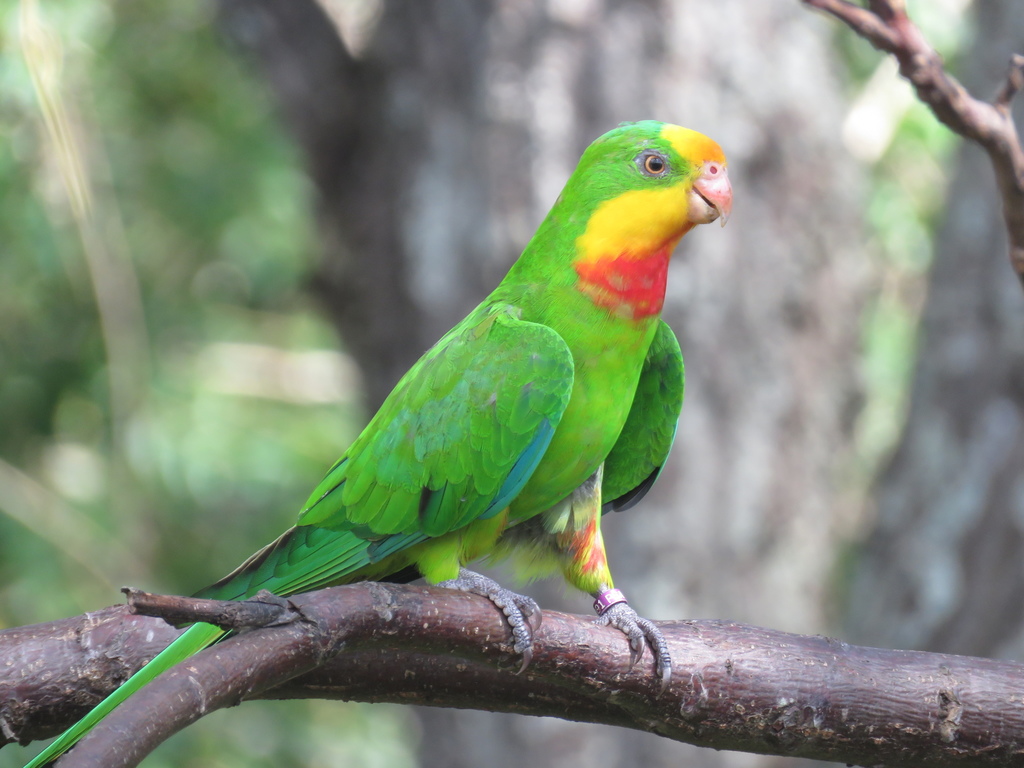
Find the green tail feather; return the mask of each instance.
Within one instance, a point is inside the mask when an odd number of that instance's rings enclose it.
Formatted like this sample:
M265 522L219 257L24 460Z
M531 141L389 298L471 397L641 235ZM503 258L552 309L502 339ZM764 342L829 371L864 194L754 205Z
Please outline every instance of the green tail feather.
M209 624L195 624L94 708L83 718L63 733L24 768L42 768L68 750L120 704L159 674L210 645L225 634L225 630Z

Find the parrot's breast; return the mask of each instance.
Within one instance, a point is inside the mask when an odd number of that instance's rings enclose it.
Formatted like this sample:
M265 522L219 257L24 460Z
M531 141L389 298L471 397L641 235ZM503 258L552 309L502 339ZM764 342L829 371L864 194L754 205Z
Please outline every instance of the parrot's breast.
M525 519L548 509L569 495L597 470L610 452L622 430L632 404L643 363L657 327L657 315L635 320L598 307L574 288L571 310L551 324L566 340L574 359L574 379L571 397L544 457L526 485L510 506L510 521Z

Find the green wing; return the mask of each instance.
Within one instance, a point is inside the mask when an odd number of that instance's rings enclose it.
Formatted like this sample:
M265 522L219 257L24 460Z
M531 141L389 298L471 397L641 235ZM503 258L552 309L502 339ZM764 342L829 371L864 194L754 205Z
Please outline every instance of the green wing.
M358 578L359 571L411 546L497 514L519 493L543 457L569 400L573 381L573 360L567 345L555 331L543 325L518 320L511 308L500 308L485 316L476 312L442 339L403 378L370 423L312 493L300 515L297 526L200 595L228 599L251 595L264 588L282 596Z
M685 376L683 359L678 342L671 328L660 320L659 326L644 363L632 405L622 432L605 462L602 488L603 512L625 510L637 503L647 492L658 477L671 449L684 396Z

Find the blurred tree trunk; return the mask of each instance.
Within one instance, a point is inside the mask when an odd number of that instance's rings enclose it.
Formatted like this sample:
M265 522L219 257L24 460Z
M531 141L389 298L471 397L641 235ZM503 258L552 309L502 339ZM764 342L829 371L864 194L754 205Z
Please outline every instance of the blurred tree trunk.
M641 508L607 520L607 537L618 582L643 614L654 617L715 616L803 632L824 632L833 555L848 523L841 510L857 510L835 490L850 449L849 424L857 405L856 371L860 310L870 271L859 251L859 172L838 142L843 90L829 48L830 25L792 3L628 1L386 2L363 48L350 55L315 3L222 0L226 28L260 59L307 154L318 191L324 250L315 287L368 375L369 402L377 404L412 360L496 284L542 218L589 141L622 121L652 117L684 124L713 135L728 152L737 209L727 230L703 228L689 236L672 264L666 317L679 334L689 369L688 399L669 470ZM472 712L424 711L423 766L678 765L715 766L752 761L611 729ZM585 612L590 601L537 586L542 604Z
M849 601L849 640L875 644L999 657L1024 655L1024 474L1024 297L1006 259L1006 240L996 190L988 160L979 148L966 144L961 151L940 230L924 313L909 417L900 445L877 489L877 524L860 558ZM1024 5L1003 0L979 0L974 4L976 38L963 59L962 80L976 94L992 93L1005 74L1009 53L1020 50L1024 32Z

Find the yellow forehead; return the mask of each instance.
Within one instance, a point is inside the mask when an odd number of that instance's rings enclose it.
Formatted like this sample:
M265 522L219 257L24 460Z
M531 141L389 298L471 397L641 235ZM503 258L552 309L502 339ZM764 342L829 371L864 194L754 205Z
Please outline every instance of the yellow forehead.
M660 135L670 143L675 151L682 157L699 164L708 161L726 163L725 155L721 148L715 141L696 131L675 125L667 124L662 130Z

